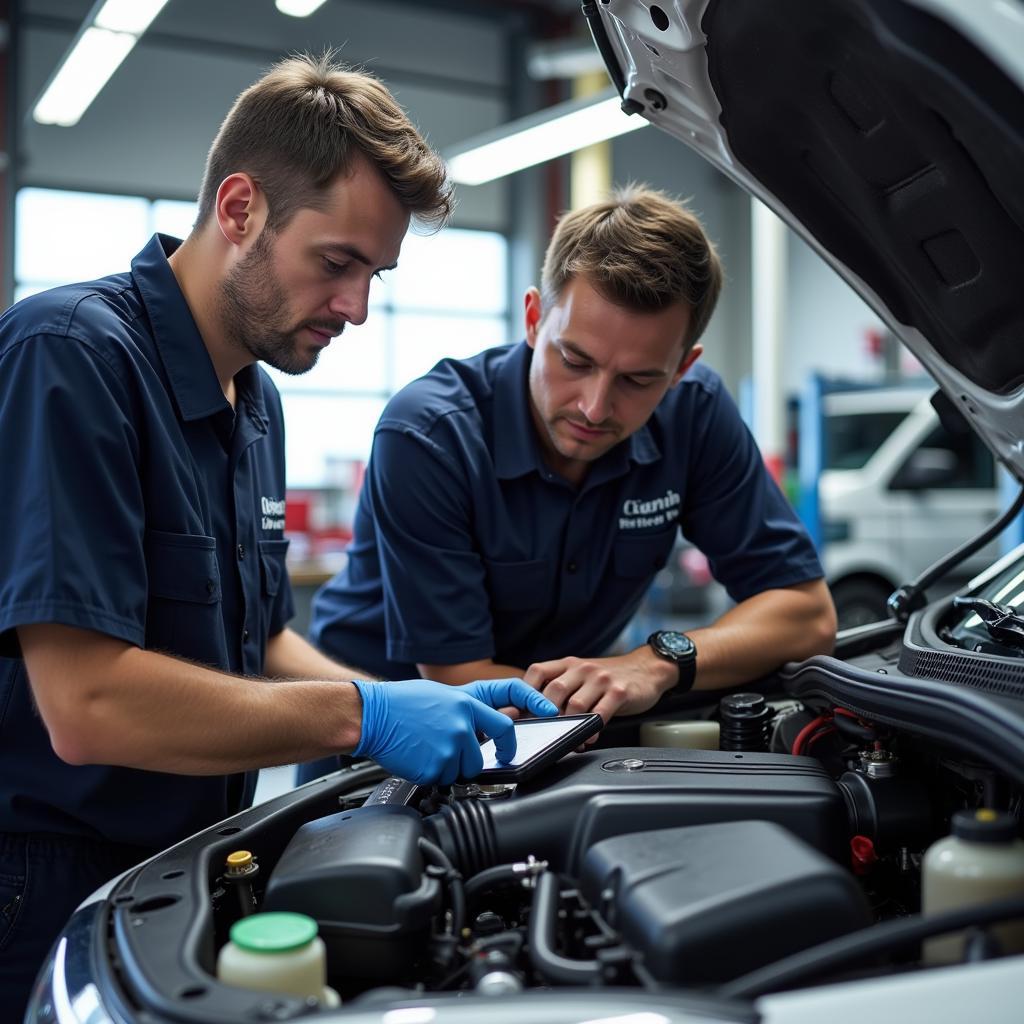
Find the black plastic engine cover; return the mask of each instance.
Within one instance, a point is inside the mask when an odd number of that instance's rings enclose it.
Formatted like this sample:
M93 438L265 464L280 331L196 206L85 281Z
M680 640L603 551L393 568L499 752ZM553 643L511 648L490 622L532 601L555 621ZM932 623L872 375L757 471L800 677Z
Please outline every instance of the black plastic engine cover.
M433 816L425 824L466 873L532 855L547 860L557 869L576 874L589 848L603 839L658 828L757 819L774 822L838 861L848 856L848 827L845 803L837 787L816 759L787 755L640 747L596 750L569 756L504 800L485 802L464 801L462 805Z
M580 889L632 948L642 953L645 967L658 980L680 984L721 983L803 949L869 925L872 920L862 892L847 872L779 826L765 821L736 822L659 830L604 840L591 848L584 859Z
M418 842L423 832L418 812L403 806L379 805L340 812L305 824L297 831L270 876L261 910L301 912L315 919L326 947L331 978L359 977L394 981L407 977L423 947L431 918L441 905L440 882L426 876Z

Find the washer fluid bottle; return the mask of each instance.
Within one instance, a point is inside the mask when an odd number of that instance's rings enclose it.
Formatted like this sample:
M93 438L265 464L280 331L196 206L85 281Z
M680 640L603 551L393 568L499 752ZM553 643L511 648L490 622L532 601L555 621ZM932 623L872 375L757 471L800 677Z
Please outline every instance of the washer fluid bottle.
M220 950L217 963L217 978L226 984L248 989L284 993L304 998L312 997L326 1007L340 1006L339 995L326 985L326 959L324 942L318 936L317 922L305 915L286 912L255 913L236 921L230 930L230 941Z
M1018 824L1013 816L990 809L955 811L951 823L951 835L937 841L926 851L922 864L922 910L925 915L932 915L956 908L992 902L1024 893L1024 841L1017 836ZM964 931L928 940L924 945L924 961L933 965L961 962L964 952ZM1005 953L1024 952L1024 921L1019 920L991 926L991 932L998 940Z

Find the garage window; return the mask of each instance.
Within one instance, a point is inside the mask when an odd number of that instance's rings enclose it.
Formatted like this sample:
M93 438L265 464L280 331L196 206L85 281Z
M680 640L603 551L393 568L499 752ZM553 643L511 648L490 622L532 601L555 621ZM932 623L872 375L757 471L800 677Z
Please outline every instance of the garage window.
M369 317L363 326L351 327L323 353L316 368L303 376L289 376L270 369L285 406L289 488L323 488L348 482L354 465L367 459L374 426L389 396L444 357L463 357L509 340L510 324L507 282L507 238L498 232L449 228L436 235L408 235L397 268L371 287ZM195 203L25 187L16 196L15 300L47 288L127 270L132 258L155 231L183 237L190 231L196 209Z

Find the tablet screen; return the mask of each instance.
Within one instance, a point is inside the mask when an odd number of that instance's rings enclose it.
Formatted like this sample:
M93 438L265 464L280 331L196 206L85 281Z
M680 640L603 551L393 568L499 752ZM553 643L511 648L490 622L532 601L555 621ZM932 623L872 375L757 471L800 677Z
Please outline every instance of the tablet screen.
M484 770L519 766L566 734L579 726L580 722L578 717L572 718L534 719L515 722L517 749L516 755L510 763L496 760L494 741L488 740L481 746Z

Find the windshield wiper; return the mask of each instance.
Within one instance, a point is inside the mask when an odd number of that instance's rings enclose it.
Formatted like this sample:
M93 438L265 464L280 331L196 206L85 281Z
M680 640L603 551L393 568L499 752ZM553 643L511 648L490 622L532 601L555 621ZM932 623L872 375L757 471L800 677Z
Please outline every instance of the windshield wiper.
M992 639L1004 644L1024 650L1024 616L1019 615L1013 606L999 604L982 598L966 597L955 597L953 601L954 607L972 610L983 623Z

